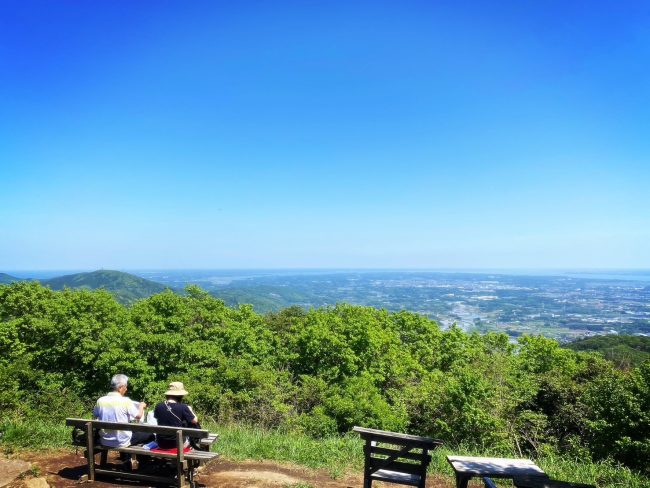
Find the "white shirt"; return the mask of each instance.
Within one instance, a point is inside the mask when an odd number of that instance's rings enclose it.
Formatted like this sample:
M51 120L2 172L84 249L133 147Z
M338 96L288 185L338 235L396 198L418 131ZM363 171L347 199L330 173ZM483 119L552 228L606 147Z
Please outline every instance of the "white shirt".
M130 398L122 396L119 392L114 391L98 399L93 411L93 416L101 421L110 422L118 422L127 423L139 414L138 406ZM132 431L112 430L105 430L100 430L101 444L110 447L125 447L130 445L132 435Z

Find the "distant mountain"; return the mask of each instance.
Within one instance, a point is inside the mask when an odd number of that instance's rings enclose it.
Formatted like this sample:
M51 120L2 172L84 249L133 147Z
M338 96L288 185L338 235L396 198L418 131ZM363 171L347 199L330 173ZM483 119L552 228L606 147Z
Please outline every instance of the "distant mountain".
M6 284L11 283L17 281L21 281L21 279L4 273L0 273L0 284Z
M66 287L71 288L94 289L102 288L108 291L115 296L118 301L124 304L128 304L138 300L166 290L166 286L131 274L118 271L108 270L99 270L97 271L73 274L40 281L43 285L48 286L54 290L60 290Z
M611 360L619 367L625 369L639 365L646 360L650 360L650 337L644 336L620 335L602 335L578 340L567 344L566 347L576 351L594 351L600 353L607 359Z

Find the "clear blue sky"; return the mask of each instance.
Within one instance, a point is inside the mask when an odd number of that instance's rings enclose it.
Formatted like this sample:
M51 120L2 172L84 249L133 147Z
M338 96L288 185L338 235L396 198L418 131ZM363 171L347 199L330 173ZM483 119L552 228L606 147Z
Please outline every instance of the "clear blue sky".
M0 270L33 269L286 267L549 268L650 267L650 2L560 1L179 2L51 1L15 0L0 3Z

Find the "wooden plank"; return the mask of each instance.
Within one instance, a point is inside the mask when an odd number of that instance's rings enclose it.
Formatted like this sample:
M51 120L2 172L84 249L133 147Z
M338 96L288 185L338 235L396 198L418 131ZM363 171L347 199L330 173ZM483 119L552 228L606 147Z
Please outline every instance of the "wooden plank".
M386 470L411 474L416 474L420 475L426 471L426 466L419 464L414 464L401 462L397 461L393 461L387 464L373 458L368 463L372 475L373 471Z
M92 422L95 429L119 430L123 430L135 432L143 432L169 434L175 435L179 428L175 427L153 425L133 423L104 422L97 420L70 418L66 418L66 426L75 426L83 428L88 422ZM180 428L185 436L189 436L195 438L206 438L210 435L209 431L203 429L185 428Z
M117 478L130 479L140 481L145 481L162 484L173 484L174 478L152 475L128 472L124 471L117 471L105 469L97 469L95 474Z
M219 436L219 434L214 433L210 433L208 437L200 440L199 443L200 445L209 446L211 445L218 440Z
M142 448L141 446L132 446L120 448L116 448L105 446L95 446L95 451L114 451L153 457L155 458L176 459L178 454L174 453L162 452L157 452ZM219 453L214 452L194 450L184 454L184 459L191 459L199 461L208 461L217 457L219 457Z
M418 486L421 481L421 476L413 474L409 474L396 471L388 470L381 470L371 475L372 479L394 483L404 484L414 486Z
M426 437L424 437L407 434L371 429L355 426L352 431L359 433L362 438L366 439L370 438L374 440L378 440L388 442L395 441L394 443L398 445L404 444L406 441L419 447L423 446L431 448L442 445L442 441Z
M427 454L421 453L407 452L403 452L398 457L412 460L421 461L426 460L427 464L431 460L431 456ZM391 456L389 455L396 453L400 453L400 451L393 449L381 447L373 447L370 454L385 455Z

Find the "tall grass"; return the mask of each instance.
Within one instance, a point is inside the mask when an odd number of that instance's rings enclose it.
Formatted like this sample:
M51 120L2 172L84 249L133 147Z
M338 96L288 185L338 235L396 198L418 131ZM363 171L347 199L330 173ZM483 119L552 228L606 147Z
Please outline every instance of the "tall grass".
M321 439L315 439L295 432L280 430L268 430L237 424L222 425L208 424L203 427L219 433L220 437L215 449L228 459L239 460L247 459L262 460L273 460L298 464L311 468L319 468L326 469L334 478L342 475L346 470L355 469L361 470L363 466L363 458L362 443L356 435L337 436Z
M64 422L44 422L39 420L25 419L23 420L6 420L0 421L0 449L5 452L11 452L17 449L52 449L69 447L71 444L71 428L65 426Z
M296 464L315 469L325 469L334 479L350 471L361 473L363 466L363 442L355 435L351 434L321 439L316 439L294 432L282 430L268 430L240 424L225 424L204 423L203 427L221 435L213 448L225 458L232 460L265 460ZM569 458L555 454L547 454L534 461L552 478L575 482L594 484L599 488L650 488L650 479L632 472L627 468L612 462L594 462ZM71 428L65 426L63 422L53 423L30 420L6 420L0 423L0 451L14 452L20 449L40 449L71 448ZM446 459L446 455L498 456L498 453L486 451L478 452L466 446L460 446L453 449L444 446L432 452L431 473L446 476L451 480L453 473Z

